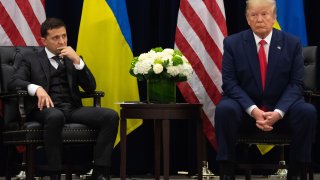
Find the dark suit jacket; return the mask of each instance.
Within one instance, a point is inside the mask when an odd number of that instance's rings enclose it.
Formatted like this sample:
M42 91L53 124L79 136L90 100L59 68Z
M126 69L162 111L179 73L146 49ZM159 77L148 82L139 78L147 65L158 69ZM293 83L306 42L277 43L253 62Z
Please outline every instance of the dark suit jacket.
M270 110L279 109L285 112L289 109L292 104L304 101L302 93L304 67L302 53L302 48L298 39L284 32L274 29L272 36L269 50L267 71L265 88L264 92L262 89L259 64L257 49L252 30L247 30L227 37L224 41L224 49L222 74L223 84L224 98L231 98L236 100L242 107L245 110L252 105L263 106Z
M37 53L27 55L27 56L22 59L20 64L15 67L17 67L16 71L8 84L8 88L12 90L21 89L27 89L28 84L35 84L41 86L49 93L50 75L50 68L51 64L44 49ZM71 95L73 99L77 106L82 106L80 95L79 86L85 91L94 91L96 87L96 83L94 77L86 65L84 67L82 70L76 70L71 60L65 59L64 60L67 71L68 82ZM26 100L26 109L27 113L37 106L37 96L32 96L34 97L29 96Z

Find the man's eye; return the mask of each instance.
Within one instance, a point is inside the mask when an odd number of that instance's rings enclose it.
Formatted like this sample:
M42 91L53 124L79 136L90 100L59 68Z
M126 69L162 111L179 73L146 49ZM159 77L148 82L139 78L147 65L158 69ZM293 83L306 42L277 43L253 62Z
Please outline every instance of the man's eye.
M251 14L252 17L255 17L257 15L255 14Z

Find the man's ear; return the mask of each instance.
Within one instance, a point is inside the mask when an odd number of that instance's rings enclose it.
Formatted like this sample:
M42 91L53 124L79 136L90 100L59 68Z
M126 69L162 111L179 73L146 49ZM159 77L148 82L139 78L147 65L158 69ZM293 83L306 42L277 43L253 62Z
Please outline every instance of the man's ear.
M41 37L41 41L43 45L46 45L46 39L43 37Z

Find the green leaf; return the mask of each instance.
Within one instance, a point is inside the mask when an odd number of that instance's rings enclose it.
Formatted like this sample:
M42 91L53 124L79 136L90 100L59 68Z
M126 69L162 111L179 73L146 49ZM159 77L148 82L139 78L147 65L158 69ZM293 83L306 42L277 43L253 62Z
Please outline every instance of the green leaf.
M172 60L173 62L173 66L176 66L180 64L183 64L183 60L182 60L181 56L175 55L177 56L173 56Z
M169 64L169 60L164 60L163 63L163 67L166 68L167 68Z
M161 47L157 47L152 49L153 50L156 52L162 52L163 50L163 48Z
M180 50L174 49L174 53L173 56L177 55L182 56L183 56L182 52Z

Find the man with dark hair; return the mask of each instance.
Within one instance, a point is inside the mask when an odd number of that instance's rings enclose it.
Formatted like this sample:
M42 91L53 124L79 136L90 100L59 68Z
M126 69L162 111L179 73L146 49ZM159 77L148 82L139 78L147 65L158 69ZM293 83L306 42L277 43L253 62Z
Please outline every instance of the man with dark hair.
M217 139L219 147L217 158L221 165L220 179L230 180L235 179L234 175L235 155L235 145L240 131L252 132L257 131L273 131L290 132L292 135L292 141L290 145L290 159L288 175L288 179L293 180L301 179L302 171L305 163L311 163L311 148L314 138L317 113L314 106L305 102L302 92L304 70L301 45L298 39L291 35L273 28L276 18L276 4L275 0L247 0L246 17L248 23L251 29L227 37L224 41L224 47L222 71L223 88L224 94L219 104L217 105L215 115L215 126Z
M47 18L41 26L41 39L45 47L44 50L35 55L23 57L21 64L16 71L8 85L10 89L26 89L29 95L26 102L27 119L36 120L44 124L44 145L47 159L50 170L50 178L53 180L60 179L62 142L61 133L65 122L83 123L94 128L100 129L96 144L94 148L94 165L92 179L104 180L110 178L111 156L117 132L119 120L118 114L114 111L106 108L86 107L82 106L80 95L79 87L88 92L95 90L96 86L95 79L90 71L78 54L74 51L72 47L67 46L67 39L66 26L62 20L54 18Z

